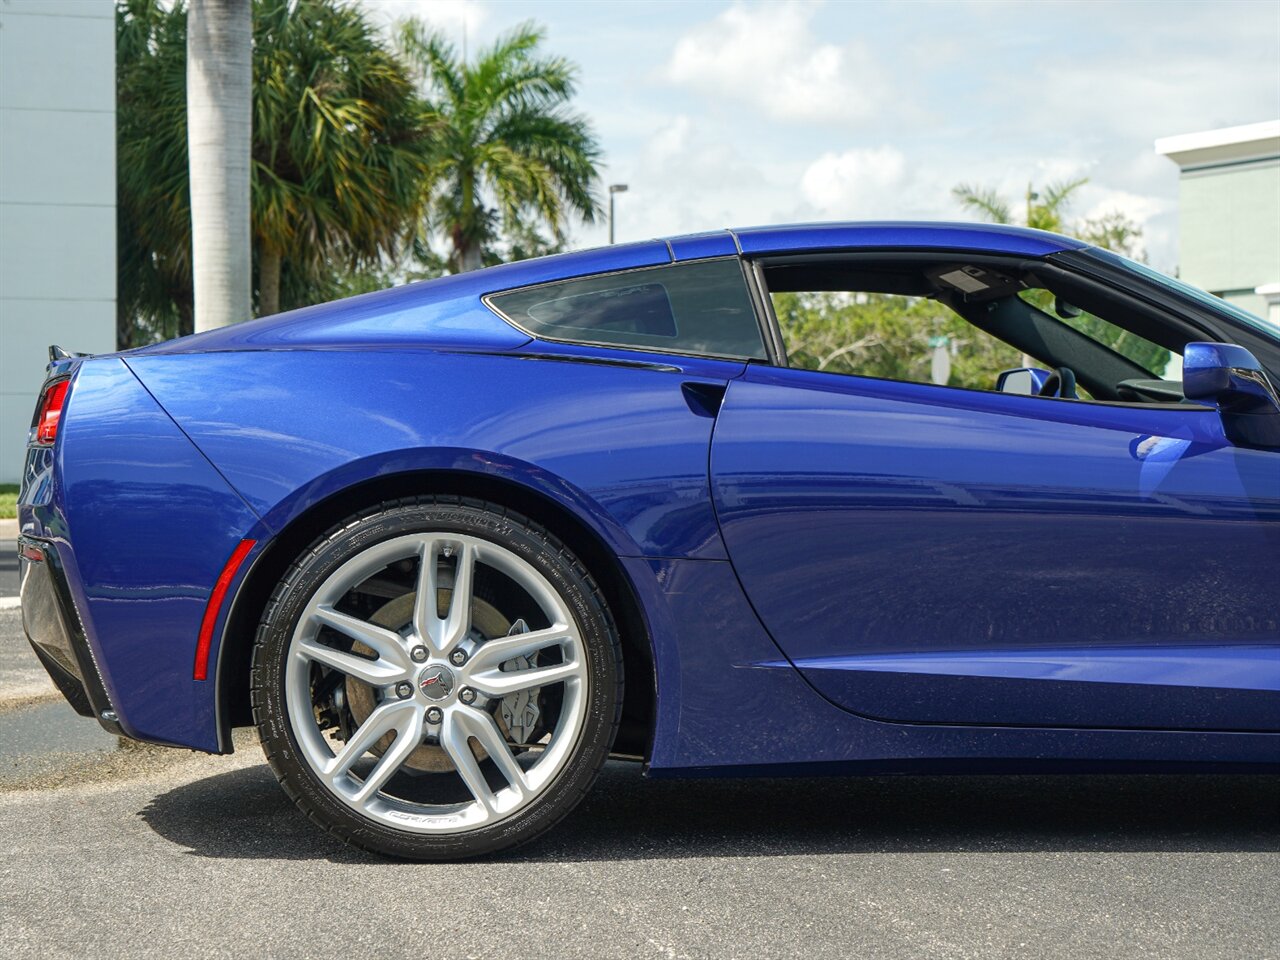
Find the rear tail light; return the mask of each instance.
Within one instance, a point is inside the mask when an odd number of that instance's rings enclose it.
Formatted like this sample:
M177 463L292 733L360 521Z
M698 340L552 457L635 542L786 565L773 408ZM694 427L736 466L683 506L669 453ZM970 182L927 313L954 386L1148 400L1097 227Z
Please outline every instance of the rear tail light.
M55 382L46 387L39 405L35 425L35 443L39 445L52 445L56 438L62 413L70 383L70 379L63 379Z

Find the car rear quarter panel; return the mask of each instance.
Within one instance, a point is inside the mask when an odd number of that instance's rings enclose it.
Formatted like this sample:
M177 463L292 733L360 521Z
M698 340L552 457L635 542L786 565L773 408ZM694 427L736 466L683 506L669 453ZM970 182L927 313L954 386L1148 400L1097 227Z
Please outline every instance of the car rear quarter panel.
M579 362L422 351L286 351L133 358L129 363L163 407L274 532L310 506L354 484L393 473L439 469L489 474L529 486L582 516L618 555L725 558L708 492L706 468L712 419L688 400L681 386L691 381L720 383L741 371L742 363L703 362L679 371L630 368Z
M200 622L213 584L232 549L259 521L254 513L181 432L118 357L83 362L75 378L54 452L57 462L23 507L23 534L49 540L58 553L93 654L122 728L134 738L218 749L210 685L193 680L194 653Z
M259 550L309 509L376 479L433 470L498 478L536 492L580 518L616 556L725 560L709 494L706 465L713 421L704 406L685 395L686 383L722 383L743 370L742 362L676 360L680 367L646 369L588 362L413 350L313 351L294 350L130 357L129 364L176 423L251 508L236 535L248 537L256 515L261 517ZM199 584L205 597L235 540L203 529L171 506L157 511L157 523L194 555L210 561ZM201 747L215 736L213 684L197 692ZM183 627L188 686L198 617ZM158 590L177 587L165 570L153 570ZM209 662L219 662L221 631L215 634ZM134 616L151 616L140 604L132 605Z

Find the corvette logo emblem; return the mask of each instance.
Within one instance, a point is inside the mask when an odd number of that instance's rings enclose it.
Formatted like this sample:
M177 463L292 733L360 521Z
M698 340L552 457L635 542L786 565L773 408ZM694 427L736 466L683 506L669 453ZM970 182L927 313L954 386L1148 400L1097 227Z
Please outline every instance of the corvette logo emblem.
M452 692L454 681L451 672L443 666L433 666L427 668L419 677L419 687L424 695L431 700L443 700Z

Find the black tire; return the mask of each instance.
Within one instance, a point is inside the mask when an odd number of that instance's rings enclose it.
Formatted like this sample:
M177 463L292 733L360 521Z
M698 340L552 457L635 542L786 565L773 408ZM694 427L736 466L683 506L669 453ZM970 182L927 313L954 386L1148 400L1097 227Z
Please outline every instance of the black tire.
M586 795L607 758L620 721L623 681L621 646L615 625L601 591L577 557L549 531L501 505L466 498L435 496L385 502L355 515L328 531L307 548L285 574L268 601L257 632L252 664L251 697L254 719L266 757L285 792L310 819L336 837L361 848L397 858L417 860L454 860L484 855L529 842L560 822ZM309 599L342 563L374 544L407 534L425 532L462 534L498 544L530 563L554 588L577 621L586 663L586 716L567 761L536 798L504 819L461 833L433 835L401 830L367 817L335 797L303 758L286 709L285 666L292 636Z

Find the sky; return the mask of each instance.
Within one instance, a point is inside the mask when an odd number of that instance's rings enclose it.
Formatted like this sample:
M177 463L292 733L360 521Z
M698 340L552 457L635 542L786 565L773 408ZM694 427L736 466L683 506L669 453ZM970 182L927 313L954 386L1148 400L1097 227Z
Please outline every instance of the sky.
M969 218L950 194L960 181L995 187L1019 210L1028 184L1087 176L1069 212L1075 219L1120 210L1142 225L1149 262L1168 272L1177 268L1177 166L1153 150L1158 137L1280 118L1280 0L1126 2L983 0L872 2L496 2L492 0L360 0L381 23L411 14L432 22L472 53L524 20L546 27L545 49L580 65L576 108L591 120L604 151L603 182L629 185L615 200L618 241L756 224L817 220ZM595 246L608 240L605 221L572 229L571 246Z

